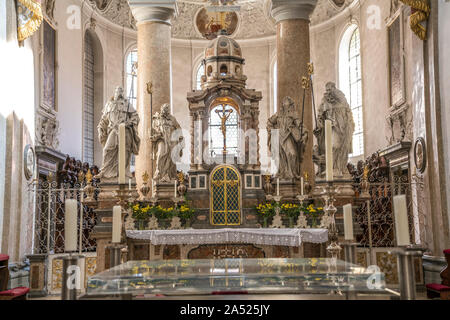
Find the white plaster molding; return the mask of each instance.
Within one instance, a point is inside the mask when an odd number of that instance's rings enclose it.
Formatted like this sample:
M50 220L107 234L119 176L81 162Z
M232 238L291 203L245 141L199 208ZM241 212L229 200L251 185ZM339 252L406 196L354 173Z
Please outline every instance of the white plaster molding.
M365 0L355 0L349 5L344 9L334 16L320 23L316 24L311 24L310 28L310 32L314 33L318 33L323 32L341 24L345 23L346 20L352 19L358 21L359 26L359 20L358 20L360 13L360 7L364 4Z
M276 35L270 35L272 36L262 38L248 39L236 39L242 49L248 47L250 48L267 46L276 45ZM205 48L210 44L210 40L202 40L198 39L194 40L171 38L172 46L181 47Z
M137 24L149 22L154 22L165 23L170 25L172 17L177 14L177 7L176 0L167 0L163 1L159 0L129 0L129 4L134 17L137 21Z
M271 13L272 16L276 21L278 23L285 20L292 19L301 19L310 21L310 15L314 10L317 4L318 0L272 0Z

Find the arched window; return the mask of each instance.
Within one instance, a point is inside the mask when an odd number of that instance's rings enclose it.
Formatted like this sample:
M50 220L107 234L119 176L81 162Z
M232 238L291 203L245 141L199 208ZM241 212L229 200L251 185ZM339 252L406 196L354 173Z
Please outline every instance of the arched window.
M196 78L195 76L196 81L195 88L197 90L202 90L201 85L201 78L205 73L205 67L203 63L200 63L197 69L196 74Z
M136 111L137 103L137 49L133 49L128 55L126 61L126 73L127 77L126 88L127 86L126 95Z
M93 165L94 162L94 81L95 77L94 66L94 54L93 39L90 33L86 31L85 37L84 54L85 52L84 69L84 93L83 124L83 161Z
M210 145L210 152L211 156L223 154L224 142L224 137L222 131L222 122L223 110L228 111L227 114L228 118L225 125L226 129L226 147L228 154L236 154L238 149L239 133L238 127L239 119L239 115L236 109L232 106L228 104L221 104L216 106L211 110L210 115L209 131ZM233 111L230 114L229 111Z
M360 35L358 27L355 25L350 25L346 31L341 41L339 53L340 54L339 69L340 88L346 96L352 111L355 124L355 129L353 137L353 152L348 156L352 157L356 157L364 155L364 143L363 110L362 87L361 59L360 48Z
M273 113L275 114L277 111L277 97L278 91L277 84L278 86L277 77L277 63L276 60L273 66Z

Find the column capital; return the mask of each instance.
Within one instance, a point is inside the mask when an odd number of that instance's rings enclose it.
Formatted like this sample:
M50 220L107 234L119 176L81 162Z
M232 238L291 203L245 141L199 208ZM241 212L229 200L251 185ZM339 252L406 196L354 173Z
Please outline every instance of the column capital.
M309 17L315 8L317 4L318 0L271 0L271 14L278 24L281 21L291 19L301 19L309 21Z
M171 19L177 12L177 7L176 0L128 0L132 13L138 24L145 22L156 22L165 23L170 25Z

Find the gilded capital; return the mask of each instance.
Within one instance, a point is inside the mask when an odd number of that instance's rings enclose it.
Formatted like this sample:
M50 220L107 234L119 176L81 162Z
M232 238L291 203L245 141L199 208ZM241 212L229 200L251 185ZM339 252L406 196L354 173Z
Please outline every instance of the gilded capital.
M314 10L317 4L318 0L271 0L271 15L276 21L278 23L284 20L293 19L301 19L309 21L310 15Z

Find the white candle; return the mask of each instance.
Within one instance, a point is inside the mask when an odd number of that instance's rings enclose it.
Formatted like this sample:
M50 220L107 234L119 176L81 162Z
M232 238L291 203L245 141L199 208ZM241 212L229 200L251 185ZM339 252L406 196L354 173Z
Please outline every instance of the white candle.
M348 204L343 207L344 215L344 228L345 240L354 240L353 228L352 209L352 205L350 204Z
M301 196L305 195L304 194L304 179L305 178L301 177Z
M120 243L121 241L122 218L122 211L121 206L114 206L113 209L113 217L112 236L112 242L115 243Z
M119 184L125 184L126 182L125 177L126 163L125 165L126 157L126 152L125 129L125 125L126 124L122 123L119 126L119 176Z
M279 196L279 178L277 178L277 196Z
M77 207L78 209L77 201L74 199L65 199L65 220L64 225L65 231L64 229L65 241L65 252L73 252L77 250L77 220L78 212Z
M174 198L177 198L177 182L175 179L174 184Z
M406 246L410 245L409 229L408 216L406 195L399 195L394 197L393 201L394 203L394 208L395 228L396 232L397 246Z
M129 190L131 190L131 179L129 179Z
M333 152L332 147L333 149L332 138L332 124L331 120L325 120L325 136L326 158L326 180L329 181L333 181Z

